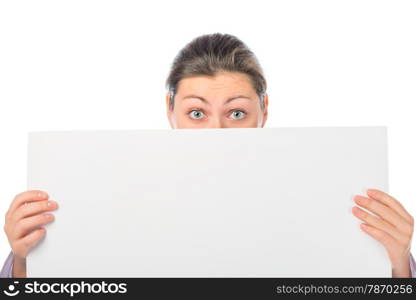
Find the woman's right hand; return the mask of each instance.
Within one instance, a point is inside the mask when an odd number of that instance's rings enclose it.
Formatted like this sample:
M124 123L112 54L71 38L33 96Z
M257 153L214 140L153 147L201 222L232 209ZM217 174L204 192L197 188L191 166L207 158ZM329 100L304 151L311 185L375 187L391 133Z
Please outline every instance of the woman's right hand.
M30 190L16 195L11 204L5 216L5 221L4 230L6 234L14 256L14 264L13 277L26 277L26 258L31 248L39 242L46 233L46 229L42 226L53 221L55 217L49 212L58 208L57 202L48 199L49 197L47 193L39 190Z

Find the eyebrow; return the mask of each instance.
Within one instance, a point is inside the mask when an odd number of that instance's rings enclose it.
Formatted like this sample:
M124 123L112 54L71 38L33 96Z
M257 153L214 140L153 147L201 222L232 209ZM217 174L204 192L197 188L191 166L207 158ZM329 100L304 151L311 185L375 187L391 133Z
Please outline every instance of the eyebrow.
M195 98L193 99L198 99L209 105L211 104L208 101L202 97L195 95L189 95L185 97L184 96L183 100L188 99ZM248 97L243 95L237 95L239 96L234 96L228 99L223 103L226 104L232 101L237 99L242 98L250 100L252 99Z

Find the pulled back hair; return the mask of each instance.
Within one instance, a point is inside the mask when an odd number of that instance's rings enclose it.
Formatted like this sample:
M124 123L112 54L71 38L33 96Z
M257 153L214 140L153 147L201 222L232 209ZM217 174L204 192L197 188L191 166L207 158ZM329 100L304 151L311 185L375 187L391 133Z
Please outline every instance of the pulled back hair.
M204 75L215 76L219 71L239 72L248 75L255 90L259 97L261 107L264 111L264 100L267 86L263 71L255 55L243 42L233 35L227 34L215 33L200 36L194 39L185 46L177 55L174 60L168 77L166 81L166 87L169 92L169 106L172 111L174 104L174 98L177 92L179 80L189 77Z

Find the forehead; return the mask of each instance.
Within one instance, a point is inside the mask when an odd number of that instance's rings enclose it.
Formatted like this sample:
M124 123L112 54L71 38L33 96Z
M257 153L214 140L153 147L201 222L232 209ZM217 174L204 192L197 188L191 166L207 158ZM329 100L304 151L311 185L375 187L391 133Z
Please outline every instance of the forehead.
M256 96L256 92L251 81L249 76L243 73L231 72L221 72L213 76L201 75L185 78L179 81L177 91L177 97L184 97L188 94L196 94L202 96L204 95L208 97L211 95L214 96L229 96L235 93L244 94L247 96Z

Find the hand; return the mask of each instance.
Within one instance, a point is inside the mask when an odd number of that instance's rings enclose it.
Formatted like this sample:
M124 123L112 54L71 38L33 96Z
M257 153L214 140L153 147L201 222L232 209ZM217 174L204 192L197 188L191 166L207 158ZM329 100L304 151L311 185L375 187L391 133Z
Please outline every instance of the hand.
M362 230L383 244L388 254L392 267L392 277L411 277L409 261L412 238L414 227L414 218L408 213L400 202L391 196L384 192L376 189L367 189L368 198L360 195L355 195L354 202L377 216L373 216L355 205L352 210L355 216L365 222L360 224Z
M5 216L5 221L4 230L6 234L14 256L14 267L13 274L19 273L24 278L26 271L26 258L31 248L38 243L45 234L46 230L42 225L48 224L54 220L54 216L50 213L45 213L56 209L58 206L55 201L48 201L48 196L45 192L37 190L30 190L17 195L12 202ZM16 278L21 276L12 276Z

